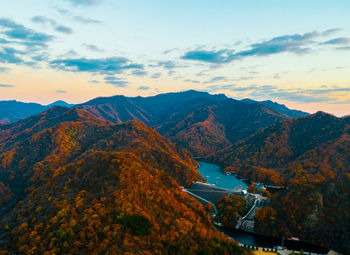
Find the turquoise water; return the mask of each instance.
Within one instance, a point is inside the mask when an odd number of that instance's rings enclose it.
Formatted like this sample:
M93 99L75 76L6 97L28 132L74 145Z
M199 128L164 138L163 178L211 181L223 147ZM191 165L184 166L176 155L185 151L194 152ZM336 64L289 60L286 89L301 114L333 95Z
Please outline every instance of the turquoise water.
M223 168L217 165L201 161L198 161L199 165L198 170L202 176L206 179L208 183L213 184L217 187L234 190L236 187L241 186L245 189L247 188L247 184L237 178L233 175L228 175L224 174L223 169Z

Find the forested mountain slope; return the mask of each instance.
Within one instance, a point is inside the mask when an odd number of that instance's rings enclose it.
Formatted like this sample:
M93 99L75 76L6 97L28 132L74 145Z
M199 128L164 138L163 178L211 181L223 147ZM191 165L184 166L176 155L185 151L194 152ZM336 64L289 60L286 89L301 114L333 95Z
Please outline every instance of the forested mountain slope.
M137 121L131 121L121 124L115 124L101 120L84 111L60 107L55 107L43 113L13 124L4 126L0 132L0 167L1 217L0 247L5 250L22 254L75 254L88 253L118 254L126 252L137 254L196 254L200 253L221 254L241 254L240 249L232 242L214 229L201 204L181 190L180 185L187 186L193 181L202 179L188 153L180 149L156 132Z

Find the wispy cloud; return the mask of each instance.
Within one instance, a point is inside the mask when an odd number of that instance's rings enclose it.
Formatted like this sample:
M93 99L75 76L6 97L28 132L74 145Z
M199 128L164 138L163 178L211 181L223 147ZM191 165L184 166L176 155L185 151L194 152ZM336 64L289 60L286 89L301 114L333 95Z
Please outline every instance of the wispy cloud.
M160 67L164 67L166 69L173 69L177 67L176 63L173 61L160 61L159 63L158 61L158 66Z
M112 58L107 58L89 59L85 58L71 59L59 59L51 61L50 64L52 68L64 71L77 72L86 72L104 74L117 74L121 73L126 70L143 70L144 66L140 64L131 63L131 61L126 58L120 57L110 57Z
M5 30L1 32L1 33L11 40L17 40L16 43L20 43L24 45L31 46L39 45L40 46L46 46L46 44L54 38L53 36L43 33L34 31L34 30L27 28L22 25L18 24L13 21L9 19L0 18L0 26Z
M57 24L58 23L54 20L50 18L44 17L46 16L42 16L38 15L40 16L35 16L30 20L34 23L37 23L45 25L49 25L53 27L55 31L62 33L68 34L72 34L73 32L73 30L69 27L63 25Z
M216 83L217 82L227 81L227 78L223 76L216 76L214 77L209 80L204 82L204 84Z
M234 57L234 51L232 50L228 50L223 50L215 51L197 50L189 51L184 54L181 58L185 60L194 60L203 62L214 63L218 64L227 63L233 61Z
M132 74L136 76L141 76L139 77L145 76L149 73L148 72L143 70L136 70L132 71Z
M70 10L61 8L56 6L53 8L60 14L67 17L72 19L74 21L83 24L87 25L88 24L100 24L101 22L101 21L94 19L90 17L87 17L79 15L74 15Z
M329 36L342 30L341 28L331 28L333 29L329 29L323 32L322 31L322 36Z
M0 87L5 88L9 88L16 87L14 85L4 84L0 84Z
M200 81L189 79L185 79L184 82L188 82L196 84L199 84L200 82Z
M273 99L277 99L296 102L301 103L313 103L324 102L333 104L337 103L338 104L342 102L334 93L341 92L350 92L350 87L341 88L337 87L330 88L324 87L317 89L303 89L305 88L286 89L278 88L277 86L269 85L265 85L261 86L253 85L245 87L241 87L234 84L227 85L215 85L207 86L206 90L210 92L225 91L231 92L240 97L245 97L252 98L260 100Z
M145 90L150 90L151 88L147 86L140 86L136 89L138 90L147 91Z
M56 93L60 93L64 94L68 92L64 90L56 90Z
M89 44L83 43L82 46L91 51L97 52L101 53L105 51L104 50L93 44Z
M100 0L66 0L72 3L73 5L80 6L89 6L101 4L104 1Z
M84 24L97 24L101 23L101 21L94 19L82 16L74 16L73 19L77 22Z
M342 37L338 38L337 38L330 40L327 41L320 44L340 45L346 45L350 44L350 38Z
M349 51L350 50L350 46L345 46L347 47L337 47L336 50L340 50Z
M10 71L12 69L5 67L0 67L0 73L5 73Z
M0 62L3 63L21 64L33 66L37 66L37 63L47 58L47 54L48 43L54 39L54 37L50 35L33 30L15 22L9 19L0 18Z
M151 77L152 79L156 79L160 78L162 74L158 72L159 73L155 73L151 75Z
M212 50L208 50L198 49L189 51L184 54L181 58L185 60L192 60L216 64L220 64L229 63L233 61L239 60L251 56L267 56L286 52L293 53L299 55L306 54L312 52L311 45L315 44L314 39L321 36L329 35L336 32L338 30L328 30L322 33L317 32L313 32L302 34L297 34L280 36L264 41L260 43L251 44L248 50L236 51L232 49ZM331 42L332 40L328 41Z
M128 83L129 82L125 81L122 79L118 77L112 76L106 76L104 79L106 84L110 84L116 87L121 87L119 88L124 87L122 88L127 87Z
M13 48L5 47L4 48L0 49L0 62L3 63L19 64L24 62L24 61L20 55L21 55L24 53Z
M59 25L55 27L55 31L67 34L72 34L73 32L73 30L69 27L63 25Z

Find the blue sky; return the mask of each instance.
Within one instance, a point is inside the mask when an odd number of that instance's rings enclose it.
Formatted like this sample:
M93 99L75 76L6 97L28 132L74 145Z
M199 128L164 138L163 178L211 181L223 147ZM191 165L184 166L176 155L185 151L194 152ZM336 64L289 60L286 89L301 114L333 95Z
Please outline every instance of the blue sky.
M248 97L257 100L271 99L291 107L313 112L323 110L340 116L350 114L350 82L348 73L350 68L350 21L348 14L350 7L350 1L287 1L268 0L228 1L176 1L76 0L61 0L39 1L12 0L3 5L0 12L0 100L14 99L47 103L60 99L73 103L82 102L97 96L109 96L117 94L146 96L164 92L192 89L224 94L239 99Z

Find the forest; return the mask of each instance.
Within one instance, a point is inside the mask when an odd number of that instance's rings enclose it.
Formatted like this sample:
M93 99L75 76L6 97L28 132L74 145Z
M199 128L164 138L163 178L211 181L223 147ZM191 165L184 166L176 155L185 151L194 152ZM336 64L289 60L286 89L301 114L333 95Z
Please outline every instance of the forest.
M180 185L187 186L194 181L202 178L195 168L195 163L186 151L179 148L168 140L138 121L131 121L121 124L115 124L98 119L84 111L59 107L55 107L43 113L3 127L0 137L0 174L3 181L1 185L2 203L6 202L6 208L2 207L0 240L1 254L173 254L242 254L243 252L236 243L217 231L212 225L211 220L200 203L182 191Z

